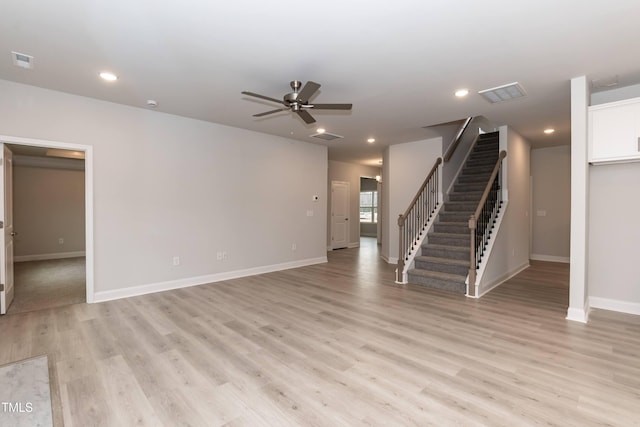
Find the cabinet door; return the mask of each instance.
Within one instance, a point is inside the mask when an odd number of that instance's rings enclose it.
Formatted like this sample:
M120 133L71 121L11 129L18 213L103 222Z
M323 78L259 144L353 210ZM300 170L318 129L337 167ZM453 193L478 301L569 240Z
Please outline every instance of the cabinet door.
M594 162L601 161L626 160L624 159L640 158L639 142L640 132L640 103L628 103L621 105L599 106L590 111L590 143L591 147L589 160Z

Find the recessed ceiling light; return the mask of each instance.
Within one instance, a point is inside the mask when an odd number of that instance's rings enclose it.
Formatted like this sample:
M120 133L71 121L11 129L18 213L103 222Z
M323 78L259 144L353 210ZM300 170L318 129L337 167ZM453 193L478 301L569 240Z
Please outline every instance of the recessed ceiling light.
M109 81L114 81L118 79L118 78L115 74L108 72L102 72L98 75L103 79Z
M326 132L327 131L323 128L318 128L317 131L318 134L321 134Z
M158 105L157 101L153 100L150 99L149 101L148 99L146 103L148 107L152 108L156 108Z
M469 91L468 89L460 89L456 91L455 94L456 97L465 97L467 94L468 96Z
M367 141L369 143L374 143L375 141L375 139L373 138L368 138Z
M546 134L551 134L555 132L555 129L551 128L547 128L549 129L545 129L544 132Z

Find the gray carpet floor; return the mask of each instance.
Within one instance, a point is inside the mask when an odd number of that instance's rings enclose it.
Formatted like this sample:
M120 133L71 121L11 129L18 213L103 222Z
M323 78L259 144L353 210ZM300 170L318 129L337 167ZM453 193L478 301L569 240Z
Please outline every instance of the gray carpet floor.
M84 257L66 259L20 262L14 264L14 278L15 294L13 304L9 307L8 314L12 314L57 307L84 302L86 301L86 284L85 261Z

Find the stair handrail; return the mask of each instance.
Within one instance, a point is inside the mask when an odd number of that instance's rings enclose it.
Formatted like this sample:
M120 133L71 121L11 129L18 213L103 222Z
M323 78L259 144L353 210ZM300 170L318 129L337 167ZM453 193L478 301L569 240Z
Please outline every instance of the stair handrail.
M468 117L465 121L463 125L462 125L453 141L448 148L444 156L444 162L448 162L450 160L461 141L464 134L474 117Z
M502 203L502 190L501 186L502 174L502 163L507 154L504 150L501 152L480 200L475 211L470 217L469 221L470 237L470 255L468 295L473 297L477 297L475 288L476 276L476 271L489 238L490 230L489 224L494 220L499 208Z
M440 181L438 171L439 166L442 164L442 158L439 157L432 168L417 192L406 211L398 216L399 238L399 248L396 278L396 283L402 283L405 264L409 255L417 243L429 219L440 202L439 198L440 190Z

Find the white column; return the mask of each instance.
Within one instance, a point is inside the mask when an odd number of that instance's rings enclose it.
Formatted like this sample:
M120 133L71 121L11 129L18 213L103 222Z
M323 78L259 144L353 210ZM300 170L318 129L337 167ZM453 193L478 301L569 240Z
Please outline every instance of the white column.
M589 95L588 85L586 75L571 80L571 222L570 245L570 292L567 319L587 323L589 310L588 301L588 277L587 273L588 263L589 187L588 142L588 117Z

